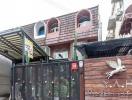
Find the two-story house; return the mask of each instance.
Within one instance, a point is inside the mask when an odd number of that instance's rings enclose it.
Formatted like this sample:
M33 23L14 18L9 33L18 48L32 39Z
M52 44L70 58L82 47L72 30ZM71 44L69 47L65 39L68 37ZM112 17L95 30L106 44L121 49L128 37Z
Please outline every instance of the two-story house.
M79 44L89 42L98 41L98 20L99 22L98 15L98 6L96 6L91 8L85 9L75 12L60 16L48 19L27 25L23 26L22 27L26 33L28 33L37 43L43 47L50 56L56 59L60 59L63 58L63 59L67 58L72 59L74 50L74 44L77 39L77 44ZM44 47L47 46L49 47Z

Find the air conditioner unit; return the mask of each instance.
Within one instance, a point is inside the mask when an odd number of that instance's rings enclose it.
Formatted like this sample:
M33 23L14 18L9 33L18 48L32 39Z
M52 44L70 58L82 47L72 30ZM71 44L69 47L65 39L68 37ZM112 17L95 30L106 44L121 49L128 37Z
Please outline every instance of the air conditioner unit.
M50 56L50 47L46 46L44 48L45 53L49 56Z

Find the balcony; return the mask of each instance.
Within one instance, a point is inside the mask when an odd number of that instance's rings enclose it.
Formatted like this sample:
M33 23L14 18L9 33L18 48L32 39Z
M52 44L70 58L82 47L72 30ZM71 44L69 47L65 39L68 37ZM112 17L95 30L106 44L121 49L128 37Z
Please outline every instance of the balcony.
M60 34L56 37L48 38L47 36L46 40L46 44L48 45L51 45L61 43L73 41L75 37L74 33L64 34L66 33L62 33ZM86 32L78 33L77 34L77 38L78 40L83 39L87 39L94 38L98 37L98 29L93 28L93 29Z

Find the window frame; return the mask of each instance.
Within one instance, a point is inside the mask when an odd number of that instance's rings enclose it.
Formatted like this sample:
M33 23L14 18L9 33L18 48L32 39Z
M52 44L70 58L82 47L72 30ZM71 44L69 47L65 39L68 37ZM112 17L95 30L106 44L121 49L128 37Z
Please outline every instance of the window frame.
M53 53L53 57L56 59L68 59L69 58L69 54L68 50L63 50L61 51L56 51ZM54 57L58 54L61 54L62 53L67 53L67 57L61 58ZM63 55L62 54L62 56L63 56Z
M47 33L59 33L60 31L60 22L58 18L52 18L48 20L47 25ZM58 27L56 29L59 31L55 31L51 32L50 29L50 25L49 25L52 20L56 20L58 25ZM54 22L53 24L55 24Z
M37 22L34 26L34 37L35 39L44 38L46 37L46 29L47 31L45 22L39 21L41 22ZM44 34L43 35L39 35L38 33L40 29L41 28L44 27Z
M91 26L92 24L92 15L91 11L87 9L84 9L80 11L76 14L75 21L75 26L76 30L78 28L86 27L84 26L80 27L79 24L79 20L78 19L79 15L83 12L85 12L89 13L89 19L91 20L88 21ZM86 26L87 26L87 25L86 24Z

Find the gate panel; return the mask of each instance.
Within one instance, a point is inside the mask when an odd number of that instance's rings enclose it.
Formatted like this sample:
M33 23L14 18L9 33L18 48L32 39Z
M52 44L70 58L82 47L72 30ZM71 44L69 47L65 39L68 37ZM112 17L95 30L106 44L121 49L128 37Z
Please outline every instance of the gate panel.
M79 70L76 72L71 72L71 62L61 62L57 63L44 63L34 64L26 66L15 66L15 80L13 80L15 85L13 90L14 96L16 100L55 100L80 100L80 85Z
M45 66L44 64L43 66L43 83L44 81L43 86L43 92L44 100L52 100L53 89L52 88L52 76L53 78L52 74L53 76L53 71L51 66L49 65Z
M58 83L57 81L58 85L58 89L57 88L53 90L58 90L58 97L61 98L58 100L65 100L69 99L69 91L70 93L69 88L70 88L69 83L70 82L69 79L70 79L69 72L69 67L67 62L64 66L64 64L59 64L59 73L58 75L56 70L55 73L55 82L58 77ZM57 69L55 68L54 68L55 70ZM53 92L56 93L56 92L57 91ZM57 97L57 96L53 96L56 97Z
M25 91L24 88L22 89L23 84L24 86L23 81L23 75L24 71L23 68L19 68L15 69L14 73L15 71L15 81L14 79L15 83L15 87L13 92L15 96L15 99L18 100L19 100L23 97L24 99L25 95ZM19 73L19 74L18 75L18 73Z

